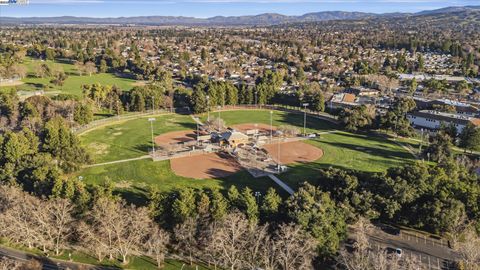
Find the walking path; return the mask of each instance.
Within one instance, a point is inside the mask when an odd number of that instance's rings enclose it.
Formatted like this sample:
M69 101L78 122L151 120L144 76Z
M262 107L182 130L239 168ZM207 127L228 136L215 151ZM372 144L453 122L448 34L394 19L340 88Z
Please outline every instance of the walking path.
M294 192L292 188L291 188L277 177L276 176L272 174L268 174L269 179L270 178L277 184L282 188L288 193L291 195L295 193Z
M113 164L115 164L127 162L151 158L151 156L149 155L145 155L140 157L127 159L119 160L108 162L101 163L88 165L83 166L83 168L87 168L101 166Z

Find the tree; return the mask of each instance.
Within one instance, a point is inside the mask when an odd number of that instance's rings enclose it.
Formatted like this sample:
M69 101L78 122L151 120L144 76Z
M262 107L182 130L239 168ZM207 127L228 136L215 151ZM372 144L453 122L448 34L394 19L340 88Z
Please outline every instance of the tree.
M263 198L262 204L260 210L263 216L268 220L270 220L278 213L280 206L282 202L282 198L279 196L274 188L269 188L266 194Z
M172 213L174 218L179 222L184 222L187 218L195 216L196 212L195 203L195 194L192 188L182 188L178 193L172 204Z
M315 256L315 248L318 242L302 229L300 226L282 224L276 232L274 239L275 250L277 251L278 269L288 270L299 269L311 269L313 259Z
M409 94L413 96L415 93L417 89L418 85L415 76L411 81L409 87Z
M129 255L138 254L144 244L144 240L150 230L152 222L149 217L146 208L136 208L133 206L126 206L125 202L113 200L107 197L102 197L97 199L92 209L88 214L86 220L82 222L79 228L83 245L90 251L94 252L98 260L102 261L107 254L109 259L113 260L117 254L121 256L123 264L127 264Z
M97 72L97 69L94 63L89 61L85 63L84 68L85 72L89 74L90 77L92 74Z
M211 195L210 211L211 215L214 220L220 220L224 218L226 216L228 207L228 202L224 197L220 191L216 189L212 189L210 197Z
M154 258L157 264L158 269L162 269L165 257L167 250L167 245L169 242L169 234L163 230L159 227L155 225L151 229L148 239L145 244L145 249L148 255Z
M468 123L463 129L459 135L459 146L463 148L466 152L468 150L472 151L476 151L480 150L480 131L476 126L471 123Z
M87 103L77 103L75 107L74 113L73 115L74 121L81 125L85 125L93 121L93 111L91 105Z
M452 144L450 136L444 132L438 131L435 135L431 137L431 141L428 147L424 150L423 154L430 160L437 162L441 162L451 157L452 155Z
M305 230L311 233L313 237L317 240L319 250L322 255L327 256L333 255L338 249L341 241L344 237L346 233L346 227L345 216L342 209L338 208L331 199L329 194L323 192L319 189L305 182L302 187L287 200L287 213L291 220L300 225Z
M323 93L320 91L318 91L313 94L311 104L312 102L311 106L313 109L314 110L318 112L322 112L325 111L325 101Z
M174 232L174 237L177 250L182 254L187 256L191 266L193 263L193 255L197 248L197 232L198 220L192 217L189 217L175 227Z
M212 238L210 249L220 261L222 265L232 270L239 269L243 267L242 263L245 249L248 244L246 240L250 232L250 224L243 214L236 212L227 215L225 218L212 232L211 238Z
M466 270L478 270L480 267L480 249L478 248L480 244L480 238L473 228L469 227L464 233L464 241L460 242L458 246L457 250L460 254L462 258L463 263Z
M356 131L359 129L363 129L368 128L372 125L375 114L374 107L364 106L366 105L361 105L350 109L346 109L342 110L339 116L339 120L344 124L346 130L351 131Z
M252 224L256 224L258 221L258 217L259 213L258 206L256 199L251 189L247 187L245 187L242 191L240 198L240 200L241 210L245 212L248 219Z
M202 113L207 111L208 110L207 99L204 91L200 89L195 89L191 97L191 102L193 109L194 112L197 113Z

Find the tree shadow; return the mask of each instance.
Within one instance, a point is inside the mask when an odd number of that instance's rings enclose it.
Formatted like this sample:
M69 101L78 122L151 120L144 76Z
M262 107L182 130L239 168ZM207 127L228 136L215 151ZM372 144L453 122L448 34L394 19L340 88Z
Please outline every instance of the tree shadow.
M341 128L337 125L332 123L325 120L319 119L307 114L306 122L306 126L308 129L325 130L329 130ZM286 113L282 115L282 119L279 121L287 125L290 125L302 128L304 127L304 115L300 113L296 113L286 112Z
M147 206L149 202L149 190L145 188L136 186L132 186L132 187L125 189L115 189L113 193L114 195L118 195L125 200L128 204L132 204L138 206Z

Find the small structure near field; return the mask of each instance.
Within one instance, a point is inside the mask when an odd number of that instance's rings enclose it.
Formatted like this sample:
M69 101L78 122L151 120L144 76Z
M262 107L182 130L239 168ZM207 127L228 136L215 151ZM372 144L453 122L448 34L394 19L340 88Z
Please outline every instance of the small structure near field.
M232 130L234 131L229 131L222 133L220 138L220 142L225 144L231 147L238 147L236 146L247 144L249 141L249 137L243 133L236 131Z

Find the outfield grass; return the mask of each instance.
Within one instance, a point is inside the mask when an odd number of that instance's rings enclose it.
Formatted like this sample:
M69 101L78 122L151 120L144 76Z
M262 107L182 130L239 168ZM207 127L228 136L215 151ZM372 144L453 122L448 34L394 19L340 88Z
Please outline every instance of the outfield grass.
M23 64L27 67L28 76L22 80L25 84L14 87L0 87L4 91L13 88L20 90L27 91L46 90L46 94L56 94L60 93L71 94L78 96L82 95L81 85L97 83L104 85L115 85L123 90L129 90L133 88L136 81L131 79L118 77L110 73L100 73L96 74L79 76L73 64L50 61L45 61L41 63L45 63L51 67L56 66L60 66L68 76L63 86L57 86L51 83L51 77L45 78L36 78L34 72L34 63L40 63L41 60L34 60L26 57Z
M124 159L139 157L147 154L152 145L151 138L151 126L147 119L153 116L150 116L138 118L133 120L129 120L109 125L95 129L81 135L80 137L82 144L87 148L93 159L94 163L100 163ZM154 136L173 131L190 129L191 130L197 128L190 116L174 114L166 114L155 116L156 120L153 124L153 128Z
M191 179L175 175L170 167L170 161L159 161L155 162L149 159L145 159L123 163L87 168L80 171L74 177L82 176L82 181L88 184L98 184L102 183L108 179L113 182L117 193L129 202L139 205L145 204L147 201L149 190L154 187L160 191L169 191L189 187L197 189L214 188L225 190L234 185L240 189L247 186L255 191L259 191L263 193L270 187L275 187L272 181L267 178L261 178L255 179L251 177L249 173L245 171L239 172L223 179Z
M270 110L233 110L231 111L224 111L219 113L217 112L211 112L209 117L219 117L224 120L227 126L246 123L259 123L270 124ZM304 115L300 113L294 113L279 111L273 111L272 118L273 126L288 125L292 125L298 127L302 133L303 132L304 122ZM337 125L331 123L317 118L307 117L306 126L308 132L328 131L337 128ZM208 116L205 114L200 115L200 119L204 122L206 121Z

